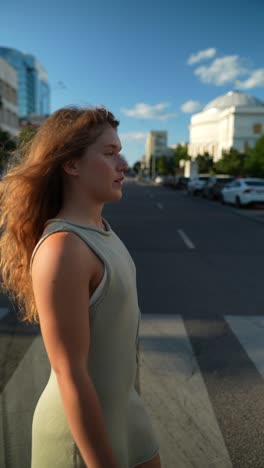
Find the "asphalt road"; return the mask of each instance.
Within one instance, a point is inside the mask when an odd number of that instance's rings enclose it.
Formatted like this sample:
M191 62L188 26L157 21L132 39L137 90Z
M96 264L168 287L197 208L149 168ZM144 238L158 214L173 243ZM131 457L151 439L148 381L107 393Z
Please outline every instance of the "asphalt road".
M167 188L140 183L126 182L123 187L123 196L120 202L105 204L103 215L128 249L137 267L138 300L142 316L140 331L140 389L160 440L163 468L252 468L264 467L264 387L263 383L264 371L264 297L263 292L264 216L260 210L238 210ZM5 433L6 424L13 425L18 413L23 414L29 428L31 412L45 384L48 370L47 361L37 328L33 329L18 324L13 313L4 314L0 323L1 356L0 365L1 402L0 439L5 446L4 468L25 468L21 464L21 447L30 442L19 431L14 443ZM26 408L14 397L18 381L21 385L21 394ZM0 310L11 308L8 299L3 296L0 300Z

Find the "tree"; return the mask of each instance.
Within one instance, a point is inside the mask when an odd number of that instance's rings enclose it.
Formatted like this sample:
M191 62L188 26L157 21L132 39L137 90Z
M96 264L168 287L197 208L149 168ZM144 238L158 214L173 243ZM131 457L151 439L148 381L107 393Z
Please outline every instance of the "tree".
M34 136L35 135L37 131L37 127L33 126L30 124L29 124L25 126L20 130L19 139L19 143L22 144L29 142Z
M137 174L140 172L141 163L140 161L137 161L135 164L134 162L133 169Z
M0 129L0 173L2 174L5 170L8 163L11 157L12 153L16 148L16 144L9 133Z
M248 150L248 155L246 159L245 160L245 171L252 177L258 177L263 178L264 176L264 134L263 136L259 138L252 149L250 147Z
M232 148L228 151L223 151L223 155L221 159L214 163L214 172L221 174L228 174L234 176L239 176L241 177L249 175L245 167L245 162L248 156L246 153L240 153L237 149Z
M214 162L213 161L213 157L207 152L201 155L199 153L196 159L198 165L198 169L199 173L212 173L213 171Z
M188 154L188 147L184 145L178 144L176 148L174 149L174 153L172 158L174 163L174 174L179 167L179 161L182 160L190 160L191 158Z
M172 162L170 157L165 156L161 156L156 158L156 163L157 171L159 175L164 175L173 174L173 162Z

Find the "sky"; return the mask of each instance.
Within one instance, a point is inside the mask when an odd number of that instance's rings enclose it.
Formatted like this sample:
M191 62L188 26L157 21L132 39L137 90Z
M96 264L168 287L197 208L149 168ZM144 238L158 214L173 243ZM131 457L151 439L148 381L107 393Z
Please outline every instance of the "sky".
M264 0L223 0L216 2L205 0L135 0L128 2L124 0L74 0L47 0L43 2L28 0L10 0L1 4L0 13L0 46L12 47L35 56L48 72L51 94L51 112L68 105L89 106L102 105L108 108L120 122L118 132L123 148L121 152L131 166L144 155L146 136L152 130L168 130L168 146L189 141L189 128L191 116L201 110L207 103L231 90L237 89L264 101Z

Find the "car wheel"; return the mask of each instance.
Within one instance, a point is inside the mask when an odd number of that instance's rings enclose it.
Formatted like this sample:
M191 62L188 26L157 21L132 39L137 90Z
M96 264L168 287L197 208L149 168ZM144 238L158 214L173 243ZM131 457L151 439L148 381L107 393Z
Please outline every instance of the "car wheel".
M242 208L242 206L240 198L237 196L236 197L235 203L237 208Z

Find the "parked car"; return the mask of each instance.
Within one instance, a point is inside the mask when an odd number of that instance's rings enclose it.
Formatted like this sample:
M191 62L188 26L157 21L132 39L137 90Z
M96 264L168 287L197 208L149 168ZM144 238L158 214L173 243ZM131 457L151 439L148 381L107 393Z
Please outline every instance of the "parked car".
M216 200L221 198L221 192L224 187L227 184L231 182L235 179L235 177L228 175L213 175L215 176L211 176L205 184L202 190L202 195L207 198L212 200Z
M209 178L211 176L207 174L202 175L201 173L201 175L193 177L189 180L187 187L187 193L190 195L195 195L202 192L204 185Z
M146 176L143 176L143 181L146 182L150 182L151 180L151 179L148 175L144 175Z
M254 204L264 203L264 179L258 178L239 178L226 185L222 190L222 203L228 203L233 204L240 208L244 206L248 206Z
M166 176L165 175L164 185L166 186L173 187L175 183L175 176L170 174Z
M174 185L176 189L182 190L183 189L187 189L188 181L189 181L189 177L181 176L176 176Z

